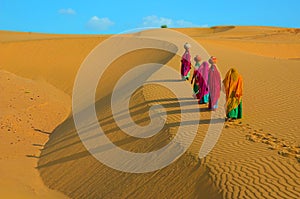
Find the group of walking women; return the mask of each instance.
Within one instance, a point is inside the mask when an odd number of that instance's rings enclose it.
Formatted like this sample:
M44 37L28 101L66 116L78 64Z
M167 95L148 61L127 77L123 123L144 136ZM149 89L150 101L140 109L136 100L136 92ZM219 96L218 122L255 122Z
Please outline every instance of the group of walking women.
M220 97L221 87L221 77L216 65L218 59L212 55L208 61L202 61L201 57L198 54L194 59L195 63L194 66L194 70L191 81L191 84L193 84L193 97L197 99L199 104L208 104L208 108L214 112L218 107L218 101ZM226 95L226 119L230 120L234 119L238 119L242 118L242 101L243 81L242 77L235 68L231 68L227 73L223 82L224 88ZM181 62L181 75L184 80L189 80L191 76L191 71L192 67L190 50L191 46L188 42L184 44L185 51L182 57Z

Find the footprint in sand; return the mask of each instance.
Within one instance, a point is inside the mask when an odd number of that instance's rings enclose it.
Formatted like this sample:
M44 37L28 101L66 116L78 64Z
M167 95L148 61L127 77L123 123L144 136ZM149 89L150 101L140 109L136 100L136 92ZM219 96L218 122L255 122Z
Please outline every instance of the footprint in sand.
M295 158L300 164L300 145L297 145L287 141L283 139L280 139L274 136L270 133L265 133L262 129L256 130L258 129L254 129L248 124L244 125L241 121L237 120L232 120L234 121L227 121L225 124L225 128L239 128L239 127L243 129L243 131L247 131L246 139L252 142L261 143L268 145L267 149L273 150L277 150L278 154L284 157Z

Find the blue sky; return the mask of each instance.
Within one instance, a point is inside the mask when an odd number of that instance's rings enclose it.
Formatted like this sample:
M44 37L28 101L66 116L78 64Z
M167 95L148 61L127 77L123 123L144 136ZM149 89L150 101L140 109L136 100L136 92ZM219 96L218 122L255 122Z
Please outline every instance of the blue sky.
M168 0L122 0L118 1L108 0L106 1L98 0L0 0L0 30L6 30L32 32L84 34L118 33L136 28L149 27L159 27L163 24L167 24L170 27L202 27L220 25L249 25L270 26L293 27L300 28L300 16L299 12L300 4L300 0L275 0L271 1L255 0L217 0L213 1L195 0L186 1Z

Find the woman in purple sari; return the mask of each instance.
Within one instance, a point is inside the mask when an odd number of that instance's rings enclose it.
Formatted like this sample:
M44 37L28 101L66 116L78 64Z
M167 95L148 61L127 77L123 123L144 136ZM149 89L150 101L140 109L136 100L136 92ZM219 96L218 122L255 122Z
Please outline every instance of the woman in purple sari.
M189 49L191 48L191 45L189 43L185 43L184 48L185 48L185 52L182 57L181 62L181 73L182 79L187 80L189 80L191 67L191 57Z
M198 77L199 83L198 82L199 88L199 104L207 104L209 101L209 94L208 81L209 67L209 63L206 61L204 61L201 65L199 69L200 75L200 77Z

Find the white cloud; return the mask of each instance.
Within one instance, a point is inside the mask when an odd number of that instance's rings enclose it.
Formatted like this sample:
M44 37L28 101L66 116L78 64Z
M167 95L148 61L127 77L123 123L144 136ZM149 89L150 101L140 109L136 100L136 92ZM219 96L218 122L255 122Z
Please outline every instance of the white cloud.
M174 23L178 26L181 27L192 27L197 26L191 22L183 20L178 20Z
M66 8L68 9L61 9L57 12L60 14L73 15L77 14L76 13L76 11L70 8Z
M155 15L150 15L152 16L147 16L143 18L143 23L141 24L145 27L159 27L162 25L166 25L169 27L199 27L199 25L197 25L192 22L181 19L182 20L174 20L169 18L159 17Z
M143 18L143 26L147 27L151 27L164 25L171 26L173 22L172 23L172 19L171 19L160 17L153 15L152 16L148 16Z
M98 16L93 16L87 23L87 25L86 25L88 29L96 31L101 31L106 30L110 27L114 25L115 23L108 18L106 17L102 18L96 17Z
M106 30L110 27L114 25L114 22L110 20L110 19L106 17L102 18L96 17L98 16L93 16L87 23L87 25L86 25L88 29L96 31L101 31Z

